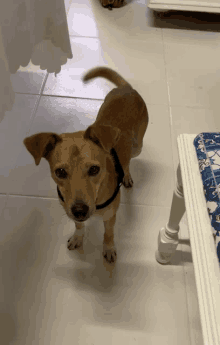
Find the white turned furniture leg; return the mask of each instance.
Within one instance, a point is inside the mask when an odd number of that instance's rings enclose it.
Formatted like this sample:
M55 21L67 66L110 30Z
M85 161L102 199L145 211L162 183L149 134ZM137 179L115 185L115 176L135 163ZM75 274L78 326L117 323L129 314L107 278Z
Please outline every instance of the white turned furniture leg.
M179 226L180 221L182 217L185 212L185 205L183 191L182 180L181 176L180 163L177 169L177 182L176 189L173 194L172 204L171 209L169 221L167 225L160 230L158 237L158 249L155 254L156 259L159 263L164 264L169 263L172 257L175 253L177 246L179 242L178 238Z

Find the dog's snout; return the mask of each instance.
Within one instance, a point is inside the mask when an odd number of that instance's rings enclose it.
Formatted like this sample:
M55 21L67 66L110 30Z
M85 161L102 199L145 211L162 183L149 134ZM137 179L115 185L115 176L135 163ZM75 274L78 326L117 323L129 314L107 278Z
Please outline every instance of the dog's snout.
M81 201L78 201L72 206L71 211L73 215L77 220L82 221L86 219L88 215L89 209L89 208L85 203Z

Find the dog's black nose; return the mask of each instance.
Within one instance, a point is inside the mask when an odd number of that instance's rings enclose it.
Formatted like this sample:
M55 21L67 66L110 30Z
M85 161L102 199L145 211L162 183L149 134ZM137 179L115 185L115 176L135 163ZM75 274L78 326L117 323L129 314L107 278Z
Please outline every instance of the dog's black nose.
M88 214L89 208L88 206L81 201L78 201L72 206L71 211L75 218L80 221L81 219L81 221L85 220Z

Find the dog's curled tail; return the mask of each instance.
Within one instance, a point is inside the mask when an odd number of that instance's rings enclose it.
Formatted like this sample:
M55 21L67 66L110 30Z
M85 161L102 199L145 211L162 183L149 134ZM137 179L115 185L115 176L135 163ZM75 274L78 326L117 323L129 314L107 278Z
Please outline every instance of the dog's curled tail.
M86 82L94 78L99 77L105 78L113 83L117 86L130 86L130 87L132 86L115 71L107 67L98 67L93 69L92 69L84 75L83 80L85 82Z

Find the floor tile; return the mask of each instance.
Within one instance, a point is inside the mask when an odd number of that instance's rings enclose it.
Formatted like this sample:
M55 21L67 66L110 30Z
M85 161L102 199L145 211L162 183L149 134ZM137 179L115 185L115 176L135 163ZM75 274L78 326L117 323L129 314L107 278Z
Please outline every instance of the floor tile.
M19 93L32 94L40 94L47 76L47 72L40 69L39 66L35 66L31 62L25 67L20 67L18 71L14 74L11 74L11 80L13 88L14 91Z
M73 55L73 59L69 60L67 64L63 66L61 71L56 77L52 74L49 75L43 92L44 95L52 95L63 96L100 99L103 99L110 90L110 82L104 81L104 85L99 81L98 85L94 87L90 85L88 86L84 85L81 79L86 71L91 68L97 65L107 65L102 56L102 50L100 45L100 41L97 39L86 38L82 37L78 38L71 37L70 39Z
M168 104L168 89L167 85L163 43L161 33L156 34L153 29L144 39L138 39L135 37L125 35L120 39L118 38L119 34L115 34L109 35L101 34L99 38L100 40L103 52L103 56L107 62L109 67L115 70L125 78L132 86L135 89L142 95L147 104L159 104L163 105Z
M159 340L165 339L171 344L190 344L184 278L180 252L178 250L171 265L164 266L157 263L154 256L157 240L158 231L168 216L169 208L121 205L117 216L116 229L118 260L111 277L103 264L102 255L103 225L101 221L95 218L88 220L82 255L78 252L69 252L66 247L66 242L73 230L72 224L63 216L63 211L57 200L22 197L9 197L1 222L3 229L7 228L3 235L1 253L2 259L6 264L1 269L1 280L5 282L0 295L4 294L4 301L2 305L2 338L6 344L21 345L24 341L35 345L69 343L69 339L79 339L79 344L92 343L100 344L100 339L112 340L116 344L127 341L129 334L133 337L130 343L140 340L140 344L148 342L157 345Z
M40 96L29 95L25 95L15 94L15 102L12 111L6 112L4 118L0 124L0 146L3 148L0 152L1 161L2 163L0 169L0 181L1 193L7 193L9 189L10 184L10 180L9 176L10 172L14 170L19 153L21 148L23 144L22 142L24 138L28 132L31 126L31 122L35 113L35 109Z
M219 76L219 61L218 57L220 52L219 33L203 32L193 32L179 30L175 31L168 29L163 29L163 33L165 49L165 56L170 98L170 104L173 106L181 106L202 107L212 109L217 107L220 89Z
M155 43L155 35L149 36L148 40L139 40L128 37L123 38L124 43L123 46L117 38L112 36L99 38L71 37L71 45L73 53L73 59L69 61L66 65L62 67L62 71L56 76L49 74L43 93L45 95L52 95L74 97L100 99L104 99L107 94L112 88L113 84L102 78L98 78L85 85L82 81L83 75L90 69L94 67L107 65L118 72L143 96L147 103L154 104L168 104L168 94L163 53L163 45L162 40Z
M8 196L6 195L1 195L0 193L0 218L2 215L7 202Z
M85 0L80 3L75 0L73 0L71 4L68 16L68 21L69 33L74 36L95 37L99 37L100 35L113 36L119 37L125 35L138 39L145 39L151 35L156 35L158 40L161 36L161 30L158 28L151 27L151 19L152 15L147 6L148 1L144 0L127 1L127 5L118 9L110 11L102 7L99 1Z
M82 2L76 1L72 1L70 7L68 15L68 22L69 34L72 36L94 37L98 37L99 33L95 17L93 10L93 4L90 0L86 0ZM94 5L95 9L97 7L101 7L101 5L97 1Z

